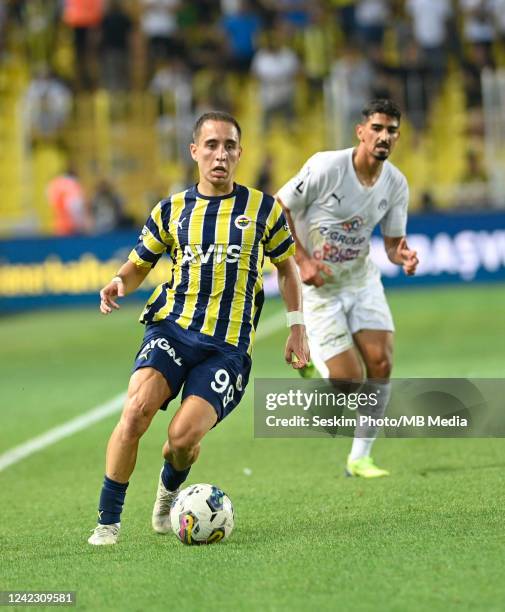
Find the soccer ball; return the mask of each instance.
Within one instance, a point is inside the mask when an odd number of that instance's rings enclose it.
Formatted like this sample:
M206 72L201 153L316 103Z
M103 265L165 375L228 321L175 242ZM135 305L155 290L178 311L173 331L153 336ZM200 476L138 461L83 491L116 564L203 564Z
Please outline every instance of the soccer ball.
M212 544L227 539L234 528L234 510L230 499L223 491L214 485L206 484L194 484L180 491L173 503L170 514L172 529L181 542L188 545Z

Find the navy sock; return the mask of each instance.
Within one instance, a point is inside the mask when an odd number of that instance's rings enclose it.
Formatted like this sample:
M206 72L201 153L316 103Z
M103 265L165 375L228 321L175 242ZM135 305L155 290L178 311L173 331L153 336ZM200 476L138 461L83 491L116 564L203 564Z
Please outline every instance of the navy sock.
M99 515L98 523L107 525L120 522L120 517L122 510L127 488L129 483L119 483L110 479L105 475L99 503L98 517Z
M183 470L176 470L169 462L165 460L163 470L161 474L161 478L164 485L167 490L171 491L175 491L186 479L189 473L191 468L189 467Z

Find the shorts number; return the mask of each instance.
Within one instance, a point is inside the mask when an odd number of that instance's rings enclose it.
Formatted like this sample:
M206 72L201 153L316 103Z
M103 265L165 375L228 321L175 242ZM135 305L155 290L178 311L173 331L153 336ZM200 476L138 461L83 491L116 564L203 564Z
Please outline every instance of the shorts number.
M223 369L220 369L216 371L214 379L211 384L211 388L217 393L223 393L229 385L230 379L229 375L227 371Z
M211 388L217 393L224 394L223 401L223 407L227 406L229 402L233 401L236 387L237 391L241 392L243 387L243 381L241 373L238 375L235 387L230 382L230 377L227 371L223 369L218 369L215 374L214 379L211 383Z

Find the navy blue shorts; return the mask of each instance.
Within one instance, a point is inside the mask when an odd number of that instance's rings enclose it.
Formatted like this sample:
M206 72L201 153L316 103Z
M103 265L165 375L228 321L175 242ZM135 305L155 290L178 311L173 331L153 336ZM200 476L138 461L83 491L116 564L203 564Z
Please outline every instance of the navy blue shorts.
M136 356L133 371L146 367L154 368L164 375L173 394L160 408L165 410L170 400L176 397L183 386L182 400L191 395L195 395L208 401L215 409L219 422L229 414L240 402L248 382L251 366L250 357L233 346L215 342L212 338L201 333L183 329L175 323L169 321L153 322L147 325L141 348Z

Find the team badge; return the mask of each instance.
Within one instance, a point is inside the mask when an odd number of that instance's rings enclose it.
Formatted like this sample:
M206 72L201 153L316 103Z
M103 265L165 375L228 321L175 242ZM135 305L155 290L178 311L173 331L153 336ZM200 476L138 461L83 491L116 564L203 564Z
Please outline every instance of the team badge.
M248 228L251 223L251 219L245 215L239 215L235 220L235 225L237 229L243 230Z

